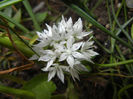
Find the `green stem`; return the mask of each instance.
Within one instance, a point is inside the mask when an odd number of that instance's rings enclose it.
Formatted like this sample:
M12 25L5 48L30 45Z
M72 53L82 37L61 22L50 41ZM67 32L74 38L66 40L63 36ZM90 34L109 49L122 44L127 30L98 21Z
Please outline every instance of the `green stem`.
M32 92L24 90L12 88L1 85L0 86L0 92L8 94L16 95L15 96L24 98L29 99L35 99L35 96Z
M120 56L123 61L127 60L125 58L118 45L116 45L116 49ZM127 69L130 73L131 75L132 73L130 66L126 64L127 65L125 65Z
M129 60L119 62L108 64L92 64L100 67L116 67L120 65L125 65L126 64L133 63L133 59Z

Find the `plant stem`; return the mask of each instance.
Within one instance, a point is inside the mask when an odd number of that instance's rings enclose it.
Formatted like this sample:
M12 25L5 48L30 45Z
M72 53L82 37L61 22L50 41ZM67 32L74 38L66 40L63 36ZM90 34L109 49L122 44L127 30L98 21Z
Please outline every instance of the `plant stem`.
M116 67L120 65L125 65L126 64L133 63L133 59L129 60L119 62L108 64L92 64L100 67Z

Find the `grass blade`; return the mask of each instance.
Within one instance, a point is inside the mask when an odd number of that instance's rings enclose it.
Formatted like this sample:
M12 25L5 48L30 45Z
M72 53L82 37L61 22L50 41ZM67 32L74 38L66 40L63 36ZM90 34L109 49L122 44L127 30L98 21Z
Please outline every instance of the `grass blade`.
M21 0L3 0L5 1L1 1L0 4L0 9L1 9L10 5L12 5L16 3L23 1Z
M1 18L2 17L8 21L14 24L20 29L24 32L27 33L30 31L22 25L17 22L3 13L1 11L0 13Z

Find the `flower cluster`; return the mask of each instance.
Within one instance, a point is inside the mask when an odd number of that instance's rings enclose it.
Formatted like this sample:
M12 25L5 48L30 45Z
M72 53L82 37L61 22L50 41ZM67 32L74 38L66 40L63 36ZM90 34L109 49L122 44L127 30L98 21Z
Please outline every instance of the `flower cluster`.
M82 60L86 60L87 61L92 62L91 59L94 56L99 54L95 52L92 50L94 41L91 41L92 36L86 40L84 40L84 38L92 33L92 31L88 32L84 32L81 18L79 18L77 22L74 25L71 18L71 16L66 22L63 16L62 19L57 25L53 25L53 27L50 26L46 24L46 25L48 29L43 31L44 32L37 32L38 38L39 43L35 45L34 46L33 48L39 55L40 56L34 55L30 58L30 60L34 60L43 61L47 63L47 64L43 69L42 67L42 71L47 71L49 72L48 77L48 81L50 81L56 74L63 83L64 81L64 73L62 72L67 72L71 74L72 77L75 81L75 77L77 79L79 79L78 73L80 72L78 71L87 71L86 67L81 63Z

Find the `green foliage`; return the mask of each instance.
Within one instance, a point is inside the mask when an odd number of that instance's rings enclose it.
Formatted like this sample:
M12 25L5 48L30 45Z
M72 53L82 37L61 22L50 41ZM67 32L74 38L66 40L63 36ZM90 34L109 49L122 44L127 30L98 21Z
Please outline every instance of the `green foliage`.
M14 41L18 49L28 57L32 56L34 53L32 50L27 47L24 43L19 40L16 40ZM0 44L7 47L11 49L14 49L14 47L13 47L11 42L8 37L0 36Z
M4 8L8 6L22 1L23 0L3 0L5 1L1 1L0 4L0 9Z
M13 17L12 19L19 23L20 23L21 19L21 9L19 9ZM13 28L16 26L12 23L9 23L9 25L12 29Z
M14 95L17 97L21 97L27 99L35 99L35 97L33 93L29 91L18 89L9 87L2 85L0 85L0 92Z
M38 22L40 23L44 22L44 21L48 15L48 12L41 12L43 13L39 13L35 14L35 16Z
M47 75L43 74L38 74L40 75L37 75L34 77L29 81L25 84L24 83L23 89L26 90L31 91L35 94L36 98L37 99L50 99L51 95L56 89L56 88L55 84L51 81L48 82L47 79ZM26 99L25 97L24 99Z

